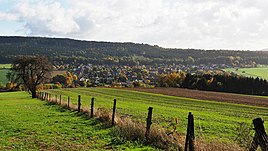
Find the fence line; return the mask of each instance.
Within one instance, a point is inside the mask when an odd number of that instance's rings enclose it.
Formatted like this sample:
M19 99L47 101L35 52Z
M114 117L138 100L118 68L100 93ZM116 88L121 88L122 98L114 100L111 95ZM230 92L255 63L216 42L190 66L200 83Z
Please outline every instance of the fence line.
M253 122L255 133L250 149L250 151L256 151L258 147L259 146L260 146L262 151L268 151L268 137L265 131L264 124L263 126L264 121L260 118L257 118L253 120ZM194 124L194 118L193 114L189 111L188 120L187 131L185 139L185 145L184 150L187 151L194 151L195 149L195 145ZM60 105L66 105L68 109L71 109L70 104L71 106L70 97L69 95L66 102L68 103L64 104L63 102L61 94L59 103L57 100L57 96L56 94L54 99L52 98L52 94L45 92L38 92L36 97L44 101L46 101L53 102ZM146 142L149 142L150 138L150 133L152 122L152 115L153 107L149 107L148 110L148 114L146 120L145 134ZM115 119L116 111L116 104L117 102L115 98L114 100L112 112L112 120L111 124L112 126L116 125ZM78 95L77 106L77 113L81 112L82 103L81 96L82 95ZM94 102L95 98L93 97L91 98L91 102L90 117L93 118L94 116ZM181 148L177 149L181 151Z
M146 139L146 144L149 144L151 138L150 137L150 133L152 122L152 112L153 108L151 107L149 107L148 110L148 115L146 119L145 135L144 133L144 135ZM60 100L58 103L58 97L56 94L53 100L52 96L51 98L48 97L50 94L46 92L39 92L37 96L39 98L42 100L52 102L61 105L65 105L65 104L61 102L64 100L61 100L61 94L60 96ZM117 101L118 100L114 99L113 104L111 123L112 126L115 126L116 124L115 120L116 112L116 107ZM78 95L77 104L77 111L78 113L81 112L82 102L81 95ZM94 102L95 98L93 97L92 96L91 102L91 106L90 117L93 118L94 116ZM70 96L68 96L67 99L67 108L70 109L71 102L70 101ZM42 97L45 96L44 98Z

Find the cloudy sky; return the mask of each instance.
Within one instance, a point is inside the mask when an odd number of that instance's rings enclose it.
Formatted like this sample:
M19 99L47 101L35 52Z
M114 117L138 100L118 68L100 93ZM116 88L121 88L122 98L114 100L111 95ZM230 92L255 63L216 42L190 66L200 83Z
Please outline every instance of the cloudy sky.
M256 50L268 48L268 0L0 0L0 35L40 36L55 37L65 37L77 39L102 41L133 42L155 44L163 47L182 48L223 49L233 49Z

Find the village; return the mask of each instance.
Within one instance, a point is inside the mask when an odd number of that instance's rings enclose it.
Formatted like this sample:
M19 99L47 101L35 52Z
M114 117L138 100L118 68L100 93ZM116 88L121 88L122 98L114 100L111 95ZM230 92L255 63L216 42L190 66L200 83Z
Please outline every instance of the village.
M224 64L220 64L204 65L181 65L183 64L175 65L164 65L152 66L146 65L138 66L130 66L124 65L126 66L112 65L94 65L90 64L86 65L81 64L81 65L71 68L73 69L67 69L76 76L79 83L90 83L90 86L109 86L113 85L114 86L133 87L145 85L146 86L157 86L159 76L172 73L179 73L181 72L193 74L200 74L207 73L211 74L215 73L218 74L222 74L226 71L222 70L225 68L229 68L229 66ZM59 70L66 70L66 65L65 67L61 65L55 67ZM87 85L83 84L81 85Z

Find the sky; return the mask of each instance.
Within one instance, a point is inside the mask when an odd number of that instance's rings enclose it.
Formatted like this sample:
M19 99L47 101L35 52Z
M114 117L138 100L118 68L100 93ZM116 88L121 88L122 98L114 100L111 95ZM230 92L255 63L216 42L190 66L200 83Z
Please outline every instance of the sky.
M260 50L268 48L268 0L0 0L0 36L30 36L53 37L61 37L85 40L120 42L126 42L145 43L170 48L192 48L203 49Z

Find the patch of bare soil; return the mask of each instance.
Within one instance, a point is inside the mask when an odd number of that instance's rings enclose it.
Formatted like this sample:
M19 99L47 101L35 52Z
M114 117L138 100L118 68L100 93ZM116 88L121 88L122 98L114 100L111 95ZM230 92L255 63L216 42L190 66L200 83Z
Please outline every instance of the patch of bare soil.
M224 102L240 104L251 105L255 106L268 107L268 98L260 97L252 95L247 95L228 93L218 92L204 91L187 89L177 88L156 88L152 89L138 88L128 88L126 89L131 90L145 92L160 94L183 97L190 98L205 100L213 101Z

